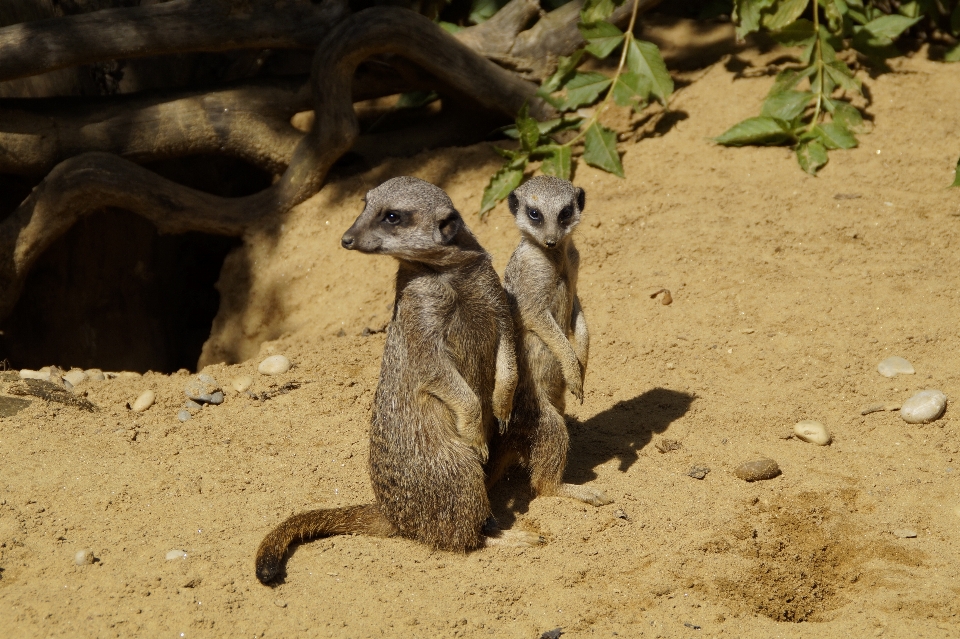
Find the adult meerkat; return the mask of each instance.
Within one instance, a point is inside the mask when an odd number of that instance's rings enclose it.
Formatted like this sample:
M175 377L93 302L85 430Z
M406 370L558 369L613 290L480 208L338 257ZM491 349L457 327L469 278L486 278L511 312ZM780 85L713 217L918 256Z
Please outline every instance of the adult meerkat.
M584 378L588 360L589 336L583 311L577 293L579 255L571 235L580 220L585 203L585 192L568 181L548 176L538 176L513 191L508 198L509 208L521 233L521 240L505 270L505 286L512 306L517 332L519 378L509 432L497 442L487 485L492 486L513 463L520 462L528 466L536 495L555 495L573 498L598 506L613 502L603 492L586 486L562 483L569 446L569 436L564 418L566 389L582 403Z
M501 430L508 424L517 378L513 324L506 296L488 255L465 224L446 193L434 185L410 176L391 179L367 193L364 210L340 241L344 249L393 256L399 261L393 317L388 329L370 429L369 471L375 498L375 504L312 511L291 516L265 537L256 554L256 575L261 582L267 583L278 575L285 552L292 542L319 536L349 533L407 537L444 550L465 551L492 544L529 545L540 542L537 535L516 531L500 531L497 537L484 537L483 528L491 516L483 465L487 458L487 444L499 420Z

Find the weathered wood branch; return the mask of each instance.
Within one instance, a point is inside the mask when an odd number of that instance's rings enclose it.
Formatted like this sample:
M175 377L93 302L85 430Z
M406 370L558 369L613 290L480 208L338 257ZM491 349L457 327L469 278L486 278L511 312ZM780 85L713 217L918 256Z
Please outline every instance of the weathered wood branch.
M141 7L109 9L82 14L23 23L0 28L0 81L20 78L58 69L107 60L204 51L222 51L243 48L296 48L313 49L341 21L347 17L348 9L345 0L324 0L317 4L304 0L251 0L242 4L226 0L173 0Z
M535 96L536 85L522 80L472 51L427 19L408 10L380 7L363 11L344 21L318 48L312 66L311 89L316 119L313 131L299 140L287 169L276 183L255 195L238 198L221 198L179 185L116 155L90 152L61 162L17 209L0 224L0 318L8 316L18 298L27 274L40 255L81 217L106 206L127 209L153 221L162 232L200 231L225 235L239 235L258 218L283 213L318 191L333 163L352 147L360 132L353 108L352 82L358 65L372 55L398 55L423 68L446 86L484 107L513 116L527 102L536 118L554 116L553 108Z
M575 0L547 14L529 29L520 33L506 55L500 57L496 60L515 70L527 79L543 80L556 70L558 57L569 55L586 43L577 26L580 16L583 0ZM627 26L633 6L633 0L625 0L612 14L607 21L623 28ZM661 0L639 0L638 14L641 14L657 6Z

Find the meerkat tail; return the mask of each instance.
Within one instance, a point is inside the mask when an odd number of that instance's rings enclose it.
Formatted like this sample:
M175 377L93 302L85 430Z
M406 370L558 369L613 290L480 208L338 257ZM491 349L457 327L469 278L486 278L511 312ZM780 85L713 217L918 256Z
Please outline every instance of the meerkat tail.
M364 534L373 536L386 537L394 535L397 531L381 512L375 503L365 505L334 509L325 509L310 511L293 515L275 528L264 538L257 550L255 564L257 577L264 585L273 580L279 573L284 556L290 544L296 541L306 541L312 538L342 534Z

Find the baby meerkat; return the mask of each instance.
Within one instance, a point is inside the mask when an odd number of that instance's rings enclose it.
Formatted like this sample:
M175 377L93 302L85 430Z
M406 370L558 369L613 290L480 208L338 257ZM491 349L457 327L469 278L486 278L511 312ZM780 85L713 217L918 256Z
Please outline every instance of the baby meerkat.
M289 544L317 536L350 533L407 537L443 550L466 551L486 545L531 545L541 542L539 536L519 531L498 531L485 538L484 527L492 516L483 477L488 445L498 422L503 430L510 417L517 376L512 318L506 296L489 257L465 224L446 193L430 183L411 177L393 178L367 193L364 210L340 241L345 249L396 257L399 262L393 318L388 329L370 429L369 471L375 498L375 504L302 513L289 518L265 537L256 554L256 575L265 584L276 577Z
M533 489L537 495L555 495L573 498L598 506L613 502L600 491L586 486L569 484L562 481L569 445L569 436L564 418L566 389L582 402L589 347L589 334L577 292L579 256L571 235L580 220L585 201L585 192L568 181L548 176L538 176L513 191L508 198L509 208L521 233L521 240L506 268L505 285L512 308L517 332L519 379L509 431L497 442L489 470L488 486L492 486L511 465L519 461L529 467Z

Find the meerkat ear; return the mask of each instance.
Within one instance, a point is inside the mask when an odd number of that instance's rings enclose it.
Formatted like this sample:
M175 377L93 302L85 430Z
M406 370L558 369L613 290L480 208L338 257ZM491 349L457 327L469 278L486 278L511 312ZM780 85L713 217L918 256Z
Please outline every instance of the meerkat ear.
M461 216L456 210L452 210L440 221L434 233L434 239L439 244L446 245L450 244L460 231L463 224Z
M578 206L578 209L582 212L584 208L585 204L585 190L579 187L575 187L576 198Z
M519 200L515 190L511 191L508 197L508 206L511 213L514 217L517 215L519 208Z

